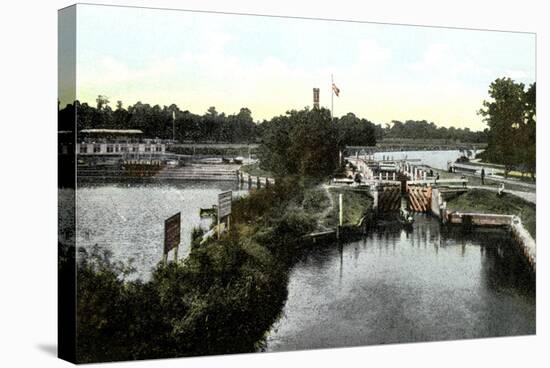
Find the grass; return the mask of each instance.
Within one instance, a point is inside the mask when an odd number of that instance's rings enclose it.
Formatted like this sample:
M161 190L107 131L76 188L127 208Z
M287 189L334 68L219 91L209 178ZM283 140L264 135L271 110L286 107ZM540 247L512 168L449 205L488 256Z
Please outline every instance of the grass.
M533 179L529 173L522 172L516 171L511 171L507 173L507 178L510 179L515 179L519 180L523 182L531 183L535 183L536 179L536 173L535 176L535 180ZM495 174L495 176L498 176L504 178L504 174Z
M505 193L500 197L494 192L477 189L473 189L447 201L447 208L452 211L472 212L498 214L516 215L521 218L523 224L532 236L536 239L536 205L510 194Z
M143 359L250 352L257 351L270 327L279 316L287 295L288 274L295 256L305 244L299 240L316 228L317 220L303 209L305 190L293 177L279 180L275 186L251 191L248 196L233 201L231 230L224 232L220 239L211 238L202 244L198 242L200 232L195 230L190 254L182 261L157 264L149 281L128 281L118 276L124 270L101 255L79 254L77 323L78 327L78 363L90 362ZM309 207L312 214L328 202L314 190L309 196L322 202L310 201ZM59 267L70 270L68 261Z
M343 225L357 225L361 219L372 206L372 198L365 192L355 191L342 188L343 189L330 189L330 193L332 197L334 205L333 210L328 213L324 221L325 224L330 227L335 227L338 223L339 194L343 194Z
M440 179L455 179L459 178L464 174L460 173L451 173L445 170L433 169L434 173L440 173ZM481 178L468 175L466 177L469 186L482 186ZM525 191L533 191L524 186L511 184L505 184L505 188L510 190ZM485 186L490 187L498 187L500 182L491 179L491 177L485 177ZM521 181L527 182L533 184L534 182L529 179L525 178Z
M330 205L330 201L324 189L318 187L311 189L305 191L303 203L303 207L306 212L313 215L318 214L322 212L327 209Z

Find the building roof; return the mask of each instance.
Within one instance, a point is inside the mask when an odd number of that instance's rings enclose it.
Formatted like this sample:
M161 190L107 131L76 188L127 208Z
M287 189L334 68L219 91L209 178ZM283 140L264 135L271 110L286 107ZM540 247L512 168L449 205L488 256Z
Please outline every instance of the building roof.
M91 134L142 134L144 133L140 130L136 129L84 129L80 131L80 133Z

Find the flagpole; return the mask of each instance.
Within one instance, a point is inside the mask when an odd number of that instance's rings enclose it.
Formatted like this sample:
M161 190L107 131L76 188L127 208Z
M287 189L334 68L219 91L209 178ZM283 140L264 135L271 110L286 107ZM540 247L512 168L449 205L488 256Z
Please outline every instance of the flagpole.
M334 86L333 78L333 74L331 74L331 87L330 85L331 91L331 123L333 120L333 103L334 89L333 84Z
M172 111L173 123L173 135L172 140L175 144L175 113L176 112Z

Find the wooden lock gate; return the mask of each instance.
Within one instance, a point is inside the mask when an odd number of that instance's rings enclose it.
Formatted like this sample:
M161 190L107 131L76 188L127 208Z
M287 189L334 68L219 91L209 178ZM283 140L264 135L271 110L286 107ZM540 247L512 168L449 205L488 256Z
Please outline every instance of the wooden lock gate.
M378 190L378 210L383 212L396 211L400 210L401 200L401 191L399 186L384 186Z
M431 208L432 187L426 187L411 185L407 185L407 191L408 197L409 209L415 212L428 212Z

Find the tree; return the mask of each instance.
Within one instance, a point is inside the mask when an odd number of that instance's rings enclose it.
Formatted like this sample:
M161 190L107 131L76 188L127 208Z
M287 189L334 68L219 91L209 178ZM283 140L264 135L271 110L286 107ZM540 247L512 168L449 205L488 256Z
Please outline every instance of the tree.
M331 120L330 111L323 108L310 110L307 108L299 111L294 110L290 111L284 116L275 117L263 127L262 143L259 149L260 160L262 168L271 171L277 176L298 175L302 177L319 179L332 174L338 166L339 151L344 146L339 142L337 124Z
M525 110L525 123L522 129L522 138L524 147L522 160L533 179L536 172L536 82L529 86L529 87L524 96Z
M102 95L98 95L98 96L96 99L97 106L97 110L101 110L104 106L107 106L110 102L107 96Z
M371 122L365 119L360 119L350 112L339 119L336 122L338 130L338 134L339 140L341 145L362 146L374 146L376 143L376 128Z
M218 113L215 107L213 106L212 106L208 108L207 113L208 116L214 117L218 116Z
M532 85L526 93L524 83L517 83L509 78L500 78L492 82L489 88L489 95L492 100L483 102L484 107L479 112L489 127L488 136L488 146L484 155L487 160L505 165L505 176L515 166L528 166L533 176L535 168L535 152L536 130L535 126L536 96L536 85Z

